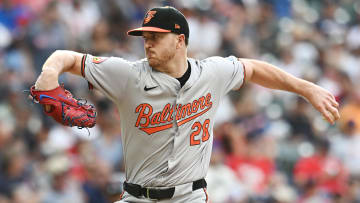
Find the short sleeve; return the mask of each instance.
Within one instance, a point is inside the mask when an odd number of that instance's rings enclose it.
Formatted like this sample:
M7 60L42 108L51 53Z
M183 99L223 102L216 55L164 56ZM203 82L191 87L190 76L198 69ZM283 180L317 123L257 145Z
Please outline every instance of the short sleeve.
M212 69L214 72L215 70L216 77L220 79L219 82L220 82L222 86L224 86L225 93L227 93L232 90L236 90L240 89L243 85L245 81L245 69L244 65L238 58L234 56L230 56L225 58L216 56L217 57L211 57L207 59L211 63Z
M126 87L129 79L136 76L136 71L133 66L133 63L118 57L98 57L87 54L83 56L81 66L81 74L93 87L102 92L112 100L118 102L125 93Z

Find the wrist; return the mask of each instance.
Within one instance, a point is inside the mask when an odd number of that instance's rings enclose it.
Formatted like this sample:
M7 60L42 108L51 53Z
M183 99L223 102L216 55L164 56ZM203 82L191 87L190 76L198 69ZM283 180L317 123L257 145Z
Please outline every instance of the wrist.
M296 93L306 98L308 98L308 97L312 90L312 88L314 85L313 83L305 80L302 80L302 82L303 84L297 86Z
M59 86L58 82L58 78L59 74L57 70L56 72L56 69L49 67L44 67L42 71L35 84L35 89L40 90L49 90L54 89Z

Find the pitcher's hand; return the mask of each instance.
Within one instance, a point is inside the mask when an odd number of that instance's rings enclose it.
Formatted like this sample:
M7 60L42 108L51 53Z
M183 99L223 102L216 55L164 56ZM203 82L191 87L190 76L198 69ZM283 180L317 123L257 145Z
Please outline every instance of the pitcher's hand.
M334 124L336 120L338 120L340 117L338 110L339 105L335 98L330 92L323 88L314 84L308 90L306 94L305 93L305 97L314 107L314 108L318 110L329 123Z

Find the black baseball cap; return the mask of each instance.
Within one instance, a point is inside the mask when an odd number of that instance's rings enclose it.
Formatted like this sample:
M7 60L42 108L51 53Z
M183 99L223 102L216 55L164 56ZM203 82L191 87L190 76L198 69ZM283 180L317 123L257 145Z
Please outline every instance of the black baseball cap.
M188 23L184 15L179 11L173 7L166 6L164 7L155 7L148 11L144 18L143 22L142 27L131 30L127 32L128 35L137 36L142 36L142 32L145 31L160 32L169 33L184 34L187 40L189 36L189 28Z

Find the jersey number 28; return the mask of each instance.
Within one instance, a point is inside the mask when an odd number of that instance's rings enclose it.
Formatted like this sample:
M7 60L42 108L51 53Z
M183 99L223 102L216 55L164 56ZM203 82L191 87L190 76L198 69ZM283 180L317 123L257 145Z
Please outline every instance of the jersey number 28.
M206 119L203 124L203 125L199 122L198 121L193 124L191 129L194 130L195 128L195 131L191 133L190 138L190 145L192 146L201 144L200 139L195 139L195 137L201 133L202 130L203 132L201 139L203 143L204 142L208 140L210 136L209 130L208 129L210 124L210 120L208 119Z

